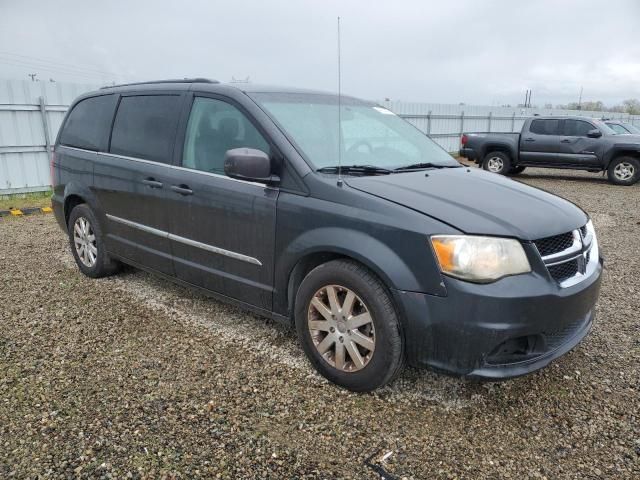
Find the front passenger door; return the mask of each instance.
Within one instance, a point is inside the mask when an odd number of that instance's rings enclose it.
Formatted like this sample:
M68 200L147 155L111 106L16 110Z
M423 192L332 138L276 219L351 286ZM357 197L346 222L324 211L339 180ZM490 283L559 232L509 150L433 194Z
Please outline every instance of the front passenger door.
M601 138L592 138L588 137L588 133L593 130L597 130L597 127L587 121L575 119L566 119L564 122L563 133L563 137L560 141L560 154L573 166L595 166L599 165L599 154L602 144Z
M168 192L170 238L176 275L179 279L252 305L270 310L272 305L276 209L278 189L261 184L229 178L224 174L224 157L227 150L242 147L254 148L270 154L272 147L241 107L221 96L194 96L186 127L181 167L173 169Z

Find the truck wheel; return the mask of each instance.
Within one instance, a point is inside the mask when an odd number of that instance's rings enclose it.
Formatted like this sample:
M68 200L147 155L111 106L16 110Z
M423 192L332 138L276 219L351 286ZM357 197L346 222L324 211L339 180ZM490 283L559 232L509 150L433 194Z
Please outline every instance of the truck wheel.
M634 157L622 156L623 157L618 157L612 160L608 168L608 178L610 182L614 184L627 186L632 185L640 179L640 161Z
M390 296L383 284L371 271L353 261L345 260L334 260L316 267L303 280L297 292L295 306L295 320L298 337L305 353L316 370L330 381L350 390L360 392L371 391L392 381L401 371L404 363L403 340L400 331L398 316Z
M516 175L521 173L527 168L523 166L515 166L517 167L512 167L508 173L508 175Z
M499 151L494 151L496 152L491 152L485 156L482 166L483 169L494 173L505 175L511 170L511 162L510 157L506 153Z

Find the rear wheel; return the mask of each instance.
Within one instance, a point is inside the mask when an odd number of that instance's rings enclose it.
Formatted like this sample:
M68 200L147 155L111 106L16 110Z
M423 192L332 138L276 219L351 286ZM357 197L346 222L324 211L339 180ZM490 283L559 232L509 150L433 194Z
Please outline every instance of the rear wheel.
M307 356L317 371L334 383L353 391L370 391L383 386L393 380L401 371L403 364L403 347L398 318L390 296L385 287L375 275L363 266L349 260L335 260L317 267L305 277L296 295L295 321L299 340Z
M70 214L68 222L68 230L69 240L73 256L80 270L86 275L93 278L98 278L110 275L116 272L119 267L119 263L111 258L106 251L103 240L101 228L94 214L87 204L80 204L73 208Z
M637 158L631 157L619 157L612 160L608 168L608 178L610 182L619 185L629 186L637 182L640 178L640 162Z
M489 152L485 157L482 165L483 169L495 173L505 175L511 170L511 160L508 154L500 151Z

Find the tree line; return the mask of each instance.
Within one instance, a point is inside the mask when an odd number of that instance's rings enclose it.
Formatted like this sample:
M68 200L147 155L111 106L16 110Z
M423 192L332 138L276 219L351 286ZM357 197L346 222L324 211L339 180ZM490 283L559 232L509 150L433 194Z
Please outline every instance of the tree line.
M633 115L640 115L640 100L634 98L625 100L620 104L609 107L601 101L584 101L579 104L576 102L572 102L565 105L555 105L555 107L551 104L546 104L544 108L552 108L574 110L597 111L603 111L621 113L625 113Z

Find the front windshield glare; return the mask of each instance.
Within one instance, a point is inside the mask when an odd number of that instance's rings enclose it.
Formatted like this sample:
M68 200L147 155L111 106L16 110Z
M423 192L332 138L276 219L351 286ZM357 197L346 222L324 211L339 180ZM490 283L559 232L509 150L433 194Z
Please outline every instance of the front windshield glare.
M340 124L338 128L338 105L336 96L316 94L283 94L262 93L251 95L284 131L316 169L337 166L339 148L341 152L341 165L365 165L390 169L421 163L428 163L438 166L455 166L459 165L447 152L412 125L384 108L348 97L341 99Z

